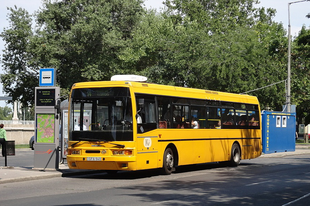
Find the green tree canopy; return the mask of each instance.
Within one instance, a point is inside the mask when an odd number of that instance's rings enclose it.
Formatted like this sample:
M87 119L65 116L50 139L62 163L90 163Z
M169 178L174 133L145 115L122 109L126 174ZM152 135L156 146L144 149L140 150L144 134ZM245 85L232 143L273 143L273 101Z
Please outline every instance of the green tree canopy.
M258 96L263 109L269 107L275 110L281 110L285 100L285 87L284 82L267 88L268 85L285 80L287 75L287 40L286 33L282 25L273 21L275 10L255 7L257 0L165 0L166 10L160 13L143 9L143 0L78 0L74 1L66 0L52 2L48 0L44 0L42 8L33 16L36 22L35 30L31 29L31 16L23 9L11 9L8 18L11 27L5 29L1 36L7 44L2 60L5 72L1 77L5 93L13 96L13 100L21 100L24 105L32 105L34 98L34 87L38 85L38 72L40 68L57 68L57 85L62 88L62 93L67 94L73 83L80 81L108 80L113 74L141 74L147 76L151 82L174 85L240 93L264 87L264 89L249 93ZM307 48L305 42L307 38L307 34L296 39L296 51L293 57L297 68L304 68L307 61ZM306 70L296 71L294 86L295 95L292 99L300 105L302 101L300 89L302 85L297 82L306 78Z
M214 1L194 0L165 0L167 10L161 15L151 11L146 14L134 33L134 38L130 48L127 48L121 57L124 61L129 62L141 73L146 75L154 82L159 83L240 93L269 85L286 79L286 42L285 31L282 25L271 21L276 12L271 9L255 8L254 4L258 1L244 0L225 1L221 0ZM285 101L285 90L284 83L250 94L257 95L264 108L268 106L280 110ZM141 64L146 68L141 70Z
M12 120L12 109L7 106L3 107L0 107L0 120Z
M297 112L300 123L303 119L307 121L305 122L310 122L310 117L309 113L310 107L310 87L309 89L310 81L310 30L303 26L299 34L294 40L293 44L292 59L292 76L291 80L292 84L292 101L296 103L297 107Z
M1 78L6 93L13 96L14 100L19 99L24 104L33 104L34 98L33 92L34 87L38 85L38 72L40 68L57 68L57 84L62 88L68 92L73 83L80 81L107 80L112 75L129 71L122 63L118 57L120 51L127 46L132 37L131 32L139 20L144 11L141 0L116 0L112 1L104 0L79 0L73 1L69 0L57 1L52 3L48 0L44 0L42 9L36 14L35 19L37 23L35 33L31 32L31 20L28 13L22 9L10 9L9 21L11 22L10 28L5 30L1 35L7 44L3 60L5 72ZM18 60L19 61L12 61L12 57Z
M10 96L12 96L13 100L17 100L22 101L24 105L28 105L28 103L33 102L34 94L34 87L37 86L37 73L34 68L29 65L30 62L33 57L31 53L29 53L29 46L31 39L33 35L31 28L31 17L27 11L23 9L14 7L16 8L9 8L10 14L9 12L8 19L11 27L4 29L0 36L2 37L5 43L5 49L2 58L2 63L4 71L4 74L1 75L1 81L3 85L3 91Z

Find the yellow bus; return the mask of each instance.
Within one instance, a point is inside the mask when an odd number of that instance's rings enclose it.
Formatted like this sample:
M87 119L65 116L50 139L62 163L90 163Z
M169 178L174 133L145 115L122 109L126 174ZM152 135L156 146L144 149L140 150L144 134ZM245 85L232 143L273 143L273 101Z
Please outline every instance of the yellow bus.
M145 82L135 76L119 76L112 81L102 81L75 83L72 87L69 100L69 143L67 159L69 168L76 169L106 170L108 172L144 170L149 169L160 168L163 174L171 174L177 166L215 162L226 162L233 166L237 166L241 159L251 159L260 156L262 152L261 123L260 107L257 98L253 96L228 93L206 90L154 84Z

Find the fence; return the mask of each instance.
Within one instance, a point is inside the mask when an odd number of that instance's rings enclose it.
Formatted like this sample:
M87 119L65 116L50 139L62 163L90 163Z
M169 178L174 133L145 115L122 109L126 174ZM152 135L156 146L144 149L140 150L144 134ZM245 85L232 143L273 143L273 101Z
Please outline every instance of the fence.
M29 120L0 120L0 124L4 124L5 126L10 125L16 125L14 124L21 125L34 125L34 121L32 120L33 121Z
M4 129L6 130L6 134L7 140L14 140L16 145L23 144L29 144L30 137L31 138L34 134L34 121L8 120L0 120L0 124L4 124Z

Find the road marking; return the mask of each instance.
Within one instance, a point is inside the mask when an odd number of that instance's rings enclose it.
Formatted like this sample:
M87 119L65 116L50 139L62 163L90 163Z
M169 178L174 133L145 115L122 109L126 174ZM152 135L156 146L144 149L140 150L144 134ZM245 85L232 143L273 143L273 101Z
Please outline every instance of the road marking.
M272 181L270 180L261 182L253 183L246 185L247 186L252 186L266 183Z
M171 202L171 200L166 200L168 201L164 201L153 203L152 204L152 205L163 204Z
M293 201L287 203L281 206L286 206L294 203L299 201L300 200L305 198L309 196L310 196L310 193L307 194Z
M153 205L157 205L161 204L160 205L166 204L173 205L171 204L180 205L181 203L185 203L180 201L180 200L168 200L164 201L161 201L150 204Z

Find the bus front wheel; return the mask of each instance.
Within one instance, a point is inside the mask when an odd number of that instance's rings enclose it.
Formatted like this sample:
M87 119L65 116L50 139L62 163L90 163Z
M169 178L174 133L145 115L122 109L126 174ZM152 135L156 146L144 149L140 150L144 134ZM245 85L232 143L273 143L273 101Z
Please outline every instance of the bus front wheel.
M241 151L239 145L236 143L234 143L231 150L231 156L230 165L234 167L238 166L240 164L241 158Z
M171 148L167 148L164 153L163 162L162 174L166 175L170 175L174 170L175 165L174 164L174 154Z

